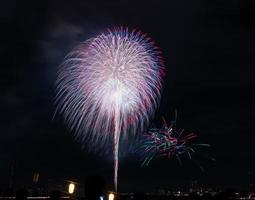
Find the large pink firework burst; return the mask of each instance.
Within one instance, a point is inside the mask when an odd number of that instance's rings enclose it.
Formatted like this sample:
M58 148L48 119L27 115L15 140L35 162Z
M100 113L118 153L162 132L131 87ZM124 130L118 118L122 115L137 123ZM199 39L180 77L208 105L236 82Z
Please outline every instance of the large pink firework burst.
M89 141L90 146L102 144L112 140L114 144L114 179L115 189L117 192L118 157L118 153L120 137L124 138L127 133L135 133L138 129L142 130L144 125L148 123L149 119L153 114L159 102L162 78L163 67L159 51L154 45L151 39L144 34L134 30L130 31L126 28L120 28L104 32L80 45L66 57L60 68L56 82L57 92L56 96L57 107L57 111L63 114L66 124L75 132L75 136L83 141Z

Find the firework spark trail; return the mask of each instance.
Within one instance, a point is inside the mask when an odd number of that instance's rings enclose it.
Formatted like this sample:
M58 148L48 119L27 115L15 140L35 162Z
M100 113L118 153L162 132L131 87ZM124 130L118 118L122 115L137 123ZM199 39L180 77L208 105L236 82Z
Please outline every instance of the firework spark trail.
M211 146L207 144L193 144L192 141L193 139L197 138L197 134L191 133L185 135L183 134L183 130L179 132L176 130L175 125L175 121L169 125L164 121L164 123L163 127L159 128L160 129L154 128L150 129L145 135L145 139L141 148L142 152L142 166L147 165L154 159L157 157L167 157L169 158L175 156L181 164L180 155L185 154L187 154L189 159L191 159L191 154L195 152L194 146Z
M99 143L100 145L113 141L114 147L114 180L115 188L117 191L118 158L119 144L121 138L125 138L126 133L135 133L138 129L142 130L144 125L147 124L159 102L161 88L163 67L161 61L160 53L151 40L146 35L136 31L130 31L126 28L118 28L120 29L110 30L86 41L69 54L64 61L58 73L56 84L57 89L56 100L57 106L56 110L64 116L64 119L70 129L74 130L75 136L87 144L92 148L98 148Z
M114 181L115 191L117 191L117 184L118 180L117 182L118 174L118 160L119 146L120 130L120 124L119 119L120 121L119 114L119 113L117 109L116 108L115 116L115 120L114 137Z

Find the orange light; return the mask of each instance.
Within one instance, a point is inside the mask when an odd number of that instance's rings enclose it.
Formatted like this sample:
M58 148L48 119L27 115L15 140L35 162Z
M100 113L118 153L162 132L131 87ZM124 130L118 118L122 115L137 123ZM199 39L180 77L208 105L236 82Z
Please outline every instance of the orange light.
M114 195L115 194L111 193L110 192L108 200L114 200Z
M68 188L68 192L69 194L73 194L75 189L75 184L71 183L70 183Z

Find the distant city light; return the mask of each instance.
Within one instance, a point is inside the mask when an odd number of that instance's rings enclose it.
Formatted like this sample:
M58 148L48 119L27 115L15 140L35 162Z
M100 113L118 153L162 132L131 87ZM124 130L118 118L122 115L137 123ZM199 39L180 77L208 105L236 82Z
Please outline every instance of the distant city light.
M114 200L114 195L115 194L111 193L110 192L108 200Z
M75 184L74 183L70 183L68 188L68 192L69 194L73 194L75 189Z
M33 175L33 182L36 183L38 182L39 178L39 173L35 172Z

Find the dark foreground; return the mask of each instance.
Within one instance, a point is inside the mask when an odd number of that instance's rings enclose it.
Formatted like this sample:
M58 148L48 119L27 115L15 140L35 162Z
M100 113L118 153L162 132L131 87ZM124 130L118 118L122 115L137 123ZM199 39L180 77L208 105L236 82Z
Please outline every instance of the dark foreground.
M229 190L225 190L217 193L203 193L205 194L193 193L165 194L148 194L142 193L116 194L109 192L105 192L100 195L97 193L91 194L86 197L78 197L73 194L63 194L59 191L56 190L44 196L31 196L28 191L29 190L24 189L20 189L15 192L16 193L8 196L6 196L3 194L1 195L0 200L38 200L255 200L255 196L253 192L247 192L243 193L235 192ZM114 199L109 198L109 194L114 194Z

